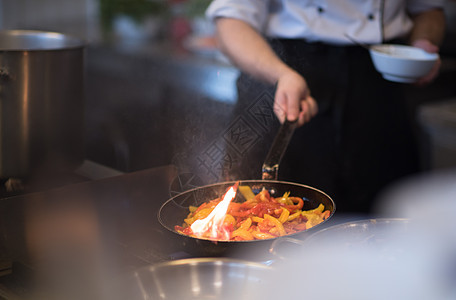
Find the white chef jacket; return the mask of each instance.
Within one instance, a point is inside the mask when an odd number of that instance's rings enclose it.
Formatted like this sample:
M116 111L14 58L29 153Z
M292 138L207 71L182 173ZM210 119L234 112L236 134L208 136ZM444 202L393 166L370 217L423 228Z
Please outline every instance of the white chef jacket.
M211 19L219 17L230 17L245 21L267 37L276 38L301 38L311 42L318 41L330 44L353 44L346 36L346 34L364 43L373 44L402 37L411 31L413 24L408 14L418 13L433 8L443 8L445 0L214 0L207 9L206 16Z

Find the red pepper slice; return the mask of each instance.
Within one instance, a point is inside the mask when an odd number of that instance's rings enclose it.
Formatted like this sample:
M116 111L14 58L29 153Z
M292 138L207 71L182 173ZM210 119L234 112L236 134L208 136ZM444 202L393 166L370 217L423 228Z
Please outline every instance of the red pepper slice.
M290 197L290 198L294 203L296 199L298 202L298 204L292 205L284 205L283 207L287 208L290 212L296 211L297 210L301 210L303 206L304 203L302 199L297 197Z

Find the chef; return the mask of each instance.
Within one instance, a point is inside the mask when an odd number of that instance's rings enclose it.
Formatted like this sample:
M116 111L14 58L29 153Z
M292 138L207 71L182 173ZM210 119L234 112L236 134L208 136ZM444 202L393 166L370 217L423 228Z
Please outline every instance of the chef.
M437 53L443 38L445 25L442 0L213 0L206 13L215 23L218 43L222 51L242 72L238 80L238 99L235 116L245 114L265 93L270 95L270 106L281 123L286 119L298 121L299 125L306 124L296 130L279 170L279 179L311 185L324 191L334 198L338 211L370 212L372 202L383 188L394 181L419 171L418 154L416 142L413 132L411 115L402 90L403 84L386 81L374 68L367 50L355 45L350 39L368 44L389 43L402 43L419 47L429 52ZM271 130L232 166L233 177L256 178L275 130ZM419 80L415 85L427 85L437 76L440 65L439 60L430 73Z

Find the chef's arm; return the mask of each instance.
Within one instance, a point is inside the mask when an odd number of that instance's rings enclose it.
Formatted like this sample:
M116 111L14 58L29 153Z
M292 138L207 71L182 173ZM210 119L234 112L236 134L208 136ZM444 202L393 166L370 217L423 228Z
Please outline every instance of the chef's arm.
M267 42L255 29L245 22L240 20L229 18L216 18L217 36L219 47L231 60L234 64L246 72L271 84L275 84L282 73L290 72L290 68L275 54Z
M410 37L410 43L412 44L418 40L427 40L436 46L440 46L444 38L445 30L445 17L444 13L442 9L434 9L432 10L426 11L416 15L412 16L414 24Z
M274 106L274 111L281 122L286 118L290 120L297 120L301 126L317 113L317 106L315 101L310 95L305 79L281 60L275 53L263 36L247 23L238 19L228 18L216 18L216 28L218 45L222 52L229 57L233 64L255 77L272 84L277 84Z
M445 30L445 17L443 11L440 9L434 9L432 10L426 11L416 15L412 16L414 22L414 26L410 35L410 45L421 48L430 53L439 53L439 47L443 41ZM439 58L430 72L419 80L416 84L419 85L426 85L433 81L438 76L441 65L441 59Z

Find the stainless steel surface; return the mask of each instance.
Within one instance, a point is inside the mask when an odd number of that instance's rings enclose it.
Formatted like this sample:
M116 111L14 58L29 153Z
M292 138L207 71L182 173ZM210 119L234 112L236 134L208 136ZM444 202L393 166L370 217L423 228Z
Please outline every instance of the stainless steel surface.
M128 299L168 299L172 300L191 299L217 299L221 300L226 299L259 299L258 291L265 288L264 284L266 276L272 271L272 268L261 264L240 260L221 258L194 258L167 262L142 268L134 274L137 286L137 295L128 297Z
M278 180L278 172L280 161L281 161L290 141L296 127L297 122L293 121L285 120L275 137L272 145L267 155L262 168L262 180Z
M337 239L344 242L348 246L352 246L356 244L360 244L379 245L384 242L387 233L388 234L398 232L402 233L406 232L409 225L409 220L401 218L373 218L370 219L354 221L332 226L316 232L305 240L305 243L313 243L326 240L327 241Z
M63 34L38 31L7 30L0 32L0 168L0 177L4 178L29 176L32 170L39 168L46 164L72 168L81 163L84 155L83 145L84 51L85 44L80 40Z
M308 246L311 247L325 247L325 245L332 247L336 246L347 250L351 248L356 249L363 247L374 247L379 249L383 247L390 252L397 250L391 247L388 249L389 242L398 235L406 233L409 225L409 220L401 218L372 218L346 222L328 227L320 230L314 233L303 240L287 237L279 239L273 242L269 251L276 257L281 259L285 259L292 254L296 255L298 253L297 248L301 250Z

